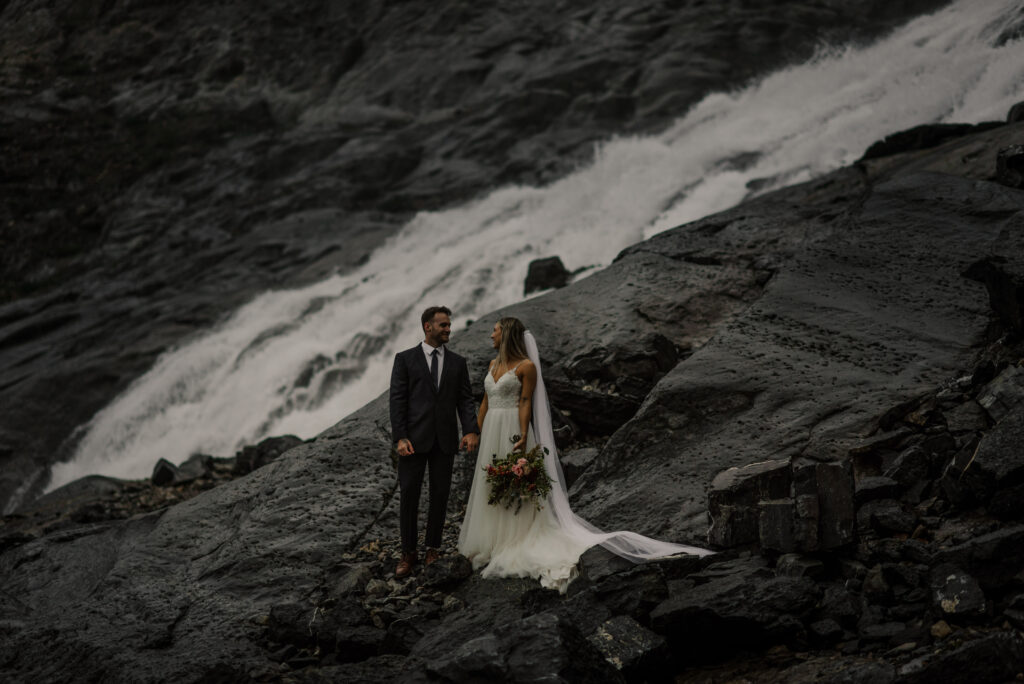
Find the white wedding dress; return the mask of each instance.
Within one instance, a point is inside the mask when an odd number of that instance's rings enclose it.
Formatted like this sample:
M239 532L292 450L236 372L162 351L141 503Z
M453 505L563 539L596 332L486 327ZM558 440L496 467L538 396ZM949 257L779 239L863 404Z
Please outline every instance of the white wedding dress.
M527 352L537 371L537 383L534 391L532 419L527 438L527 450L539 443L549 450L544 460L547 473L553 481L551 491L539 510L525 502L517 514L514 508L488 504L489 488L484 471L495 456L503 457L513 448L512 436L520 433L518 405L521 383L513 369L495 380L488 371L484 381L488 405L481 432L475 472L459 537L458 551L472 560L474 569L482 568L482 577L536 577L544 587L564 592L578 573L577 561L586 549L599 544L616 554L638 563L680 554L707 555L713 552L701 548L652 539L630 531L603 532L573 513L570 507L552 431L550 407L542 374L538 348L534 336L527 330L525 337Z
M503 457L511 451L514 435L520 434L518 400L521 389L521 382L512 368L495 382L489 371L484 382L488 406L481 432L475 472L459 537L459 552L472 560L474 569L483 568L482 577L537 577L544 587L556 589L564 593L569 583L577 574L576 566L579 556L592 544L564 535L548 501L539 509L525 502L517 514L513 508L488 504L490 489L484 473L495 457ZM527 436L527 450L538 444L532 425Z

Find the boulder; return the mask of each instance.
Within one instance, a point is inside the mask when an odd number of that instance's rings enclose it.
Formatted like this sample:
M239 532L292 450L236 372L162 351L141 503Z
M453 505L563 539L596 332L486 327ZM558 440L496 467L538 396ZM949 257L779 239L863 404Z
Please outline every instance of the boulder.
M996 181L1011 188L1024 188L1024 145L1013 145L998 150L996 168Z
M267 438L255 445L246 446L236 453L234 471L235 476L246 474L270 463L283 453L301 444L303 440L293 435L286 435Z
M1015 123L1024 121L1024 102L1020 102L1013 105L1008 111L1006 119L1007 123Z
M709 542L715 546L731 547L754 543L758 541L760 512L758 505L761 500L782 499L789 497L792 477L788 460L773 460L728 469L718 474L712 482L708 497L708 509L711 525L708 534Z
M192 455L185 461L178 465L174 480L174 484L184 484L209 475L212 469L212 457L207 455L197 453Z
M448 591L457 586L473 574L472 563L463 555L458 553L443 556L431 564L424 567L423 586L436 591Z
M343 570L335 583L330 587L329 594L332 598L343 598L352 595L359 595L363 593L369 583L373 578L370 568L367 564L360 564L354 566L348 567Z
M172 463L161 457L156 464L150 479L152 483L157 486L165 486L173 483L178 475L178 468Z
M621 672L626 681L655 681L668 679L673 673L665 640L663 637L648 630L631 617L620 615L605 622L586 638L615 669Z
M978 501L990 501L997 492L1024 484L1024 451L1021 447L1024 443L1024 403L1016 406L982 438L971 460L965 466L960 477L962 483Z
M986 598L976 579L965 572L949 564L943 564L933 569L931 582L933 606L948 620L956 621L984 617L986 610Z
M782 553L832 549L852 542L855 516L853 483L849 467L838 463L768 461L739 468L731 468L716 475L708 496L708 508L711 521L709 542L723 546L737 546L756 542L763 549Z
M962 569L976 579L979 585L984 591L998 593L1004 590L1009 583L1014 581L1024 564L1024 525L1016 524L974 537L962 543L938 549L934 555L934 563L946 563Z
M649 612L668 597L668 587L658 564L643 564L632 569L617 573L605 578L594 587L593 592L596 599L615 614L629 616L641 622L647 623Z
M564 266L559 257L554 256L546 258L537 259L530 262L526 279L524 285L524 296L537 291L564 287L568 282L572 274Z
M929 476L930 460L928 453L920 446L914 445L902 451L889 468L885 469L884 476L896 481L904 488L909 488L918 483L927 480Z
M707 662L737 649L759 647L775 643L795 643L806 637L801 621L813 610L820 596L820 588L806 577L777 577L757 559L710 565L695 577L699 581L706 580L669 597L652 611L650 616L652 629L665 637L681 662Z

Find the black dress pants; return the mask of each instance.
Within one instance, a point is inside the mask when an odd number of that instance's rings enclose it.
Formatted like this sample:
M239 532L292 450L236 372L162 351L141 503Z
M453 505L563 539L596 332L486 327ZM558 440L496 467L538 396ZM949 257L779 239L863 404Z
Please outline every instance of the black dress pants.
M417 550L419 501L425 472L429 465L429 504L426 534L426 547L437 548L441 546L444 521L450 490L455 454L443 454L436 441L430 451L426 453L417 452L408 456L398 456L398 475L400 494L400 524L402 548L404 553L411 553Z

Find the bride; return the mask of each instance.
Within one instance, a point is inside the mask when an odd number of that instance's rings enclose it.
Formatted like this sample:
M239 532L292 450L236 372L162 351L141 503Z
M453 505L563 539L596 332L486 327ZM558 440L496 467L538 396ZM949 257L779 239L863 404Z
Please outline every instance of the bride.
M497 356L491 363L484 381L485 395L477 417L481 432L475 472L459 537L458 551L472 560L474 569L482 568L482 577L536 577L544 587L564 592L578 573L577 562L584 550L598 544L635 562L683 553L705 555L712 552L699 548L660 541L627 531L604 533L572 513L555 447L548 402L535 339L518 319L506 316L495 324L491 337ZM488 504L489 488L484 472L494 457L503 457L511 450L528 450L538 443L547 449L545 467L554 484L540 509L527 504L518 509Z

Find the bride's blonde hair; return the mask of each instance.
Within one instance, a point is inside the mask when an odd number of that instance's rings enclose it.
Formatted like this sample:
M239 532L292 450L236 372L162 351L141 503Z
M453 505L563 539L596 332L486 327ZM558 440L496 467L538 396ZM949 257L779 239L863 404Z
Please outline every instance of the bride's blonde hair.
M512 360L526 359L528 355L525 345L525 327L519 319L512 317L504 317L498 321L501 332L501 339L498 350L497 361L504 366L508 366Z

